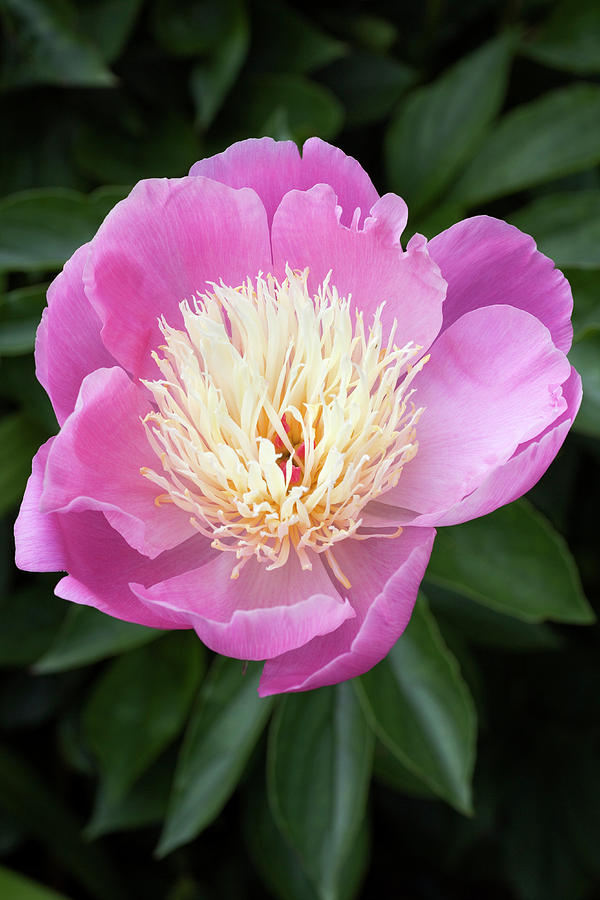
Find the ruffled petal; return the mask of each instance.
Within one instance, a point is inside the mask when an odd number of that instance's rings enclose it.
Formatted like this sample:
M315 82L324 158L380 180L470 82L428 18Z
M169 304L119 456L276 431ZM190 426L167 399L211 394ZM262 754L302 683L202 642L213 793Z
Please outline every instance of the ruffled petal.
M271 268L270 242L265 210L256 193L250 189L236 190L205 178L188 176L180 179L152 179L139 182L127 198L116 205L91 243L90 257L84 271L85 290L103 324L102 340L117 361L135 376L155 377L156 368L150 354L164 341L158 326L159 317L164 316L170 325L177 327L181 323L180 302L207 288L207 282L223 282L234 286Z
M292 189L306 190L319 183L329 184L333 187L342 210L341 219L344 224L350 224L357 206L365 216L379 197L368 176L357 161L339 149L315 137L305 141L302 157L293 141L275 141L267 136L259 139L249 139L234 144L222 153L195 163L189 174L204 176L236 188L252 187L261 198L267 212L269 225L283 196Z
M553 344L549 331L532 315L510 306L495 306L476 310L465 315L442 333L432 348L430 359L413 381L415 405L425 409L415 429L419 447L416 456L404 468L397 485L381 498L382 502L416 512L434 514L426 521L439 523L441 514L481 485L491 472L508 461L519 445L538 436L565 411L567 405L560 387L570 375L569 361ZM415 517L408 515L404 521L411 523Z
M427 528L408 528L395 540L373 538L359 544L350 539L338 545L335 551L336 561L353 586L346 594L357 615L329 635L318 637L299 649L282 655L265 663L259 687L260 696L290 691L302 691L336 683L364 673L384 658L406 627L413 609L419 587L431 552L435 531Z
M118 530L133 548L152 558L188 539L196 532L189 520L189 514L172 504L156 505L155 499L160 490L139 472L142 467L160 468L160 463L148 442L141 419L151 408L149 398L144 388L133 383L120 367L99 370L87 376L82 385L75 410L67 420L53 444L48 460L41 503L44 512L73 512L85 509L103 511L112 526Z
M292 269L310 268L309 287L315 291L331 270L331 282L342 296L352 295L353 304L366 315L366 326L370 322L378 306L385 302L383 313L384 335L388 335L395 319L398 325L393 342L400 347L411 341L423 348L428 348L440 330L446 285L435 262L429 256L425 239L416 235L409 243L405 253L400 246L399 237L406 220L406 206L396 195L385 195L372 208L363 228L347 227L340 222L339 209L333 189L327 185L319 185L306 192L292 191L285 196L275 215L272 228L273 260L276 273L283 272L287 263Z
M312 571L302 571L297 555L292 552L285 566L271 571L253 558L247 562L236 580L231 577L235 561L229 553L222 552L206 565L146 589L135 583L131 588L140 599L180 614L188 615L198 635L207 646L219 653L246 660L270 658L305 644L316 636L336 630L346 620L355 615L350 603L339 596L319 559L314 559Z
M114 365L115 361L102 342L100 335L101 327L100 319L85 295L83 283L83 269L89 253L89 243L77 250L48 288L48 307L44 310L36 337L35 357L37 378L48 393L60 425L73 410L83 378L95 369Z
M505 222L485 216L477 216L458 223L431 240L429 244L430 254L437 262L449 286L444 309L444 329L467 312L477 308L499 304L508 304L527 311L543 322L550 331L555 345L566 353L571 346L572 338L571 315L573 304L570 286L561 272L555 268L553 261L537 251L534 239Z

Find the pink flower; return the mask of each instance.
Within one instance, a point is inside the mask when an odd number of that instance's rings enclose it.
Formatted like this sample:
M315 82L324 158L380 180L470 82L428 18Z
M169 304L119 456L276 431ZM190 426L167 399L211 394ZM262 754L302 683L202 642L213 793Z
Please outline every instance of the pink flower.
M122 619L158 628L192 628L211 649L241 659L264 659L261 694L314 688L360 675L382 659L402 633L410 616L438 526L464 522L519 497L539 479L560 448L579 406L582 384L569 364L571 296L567 281L527 236L503 222L483 216L465 220L428 242L417 234L402 251L399 240L407 218L405 202L391 193L380 198L359 163L317 138L306 141L301 158L293 142L247 140L193 166L188 178L141 181L107 218L92 241L76 252L51 286L36 345L37 374L53 403L61 430L38 451L16 527L17 564L28 571L67 571L55 593Z

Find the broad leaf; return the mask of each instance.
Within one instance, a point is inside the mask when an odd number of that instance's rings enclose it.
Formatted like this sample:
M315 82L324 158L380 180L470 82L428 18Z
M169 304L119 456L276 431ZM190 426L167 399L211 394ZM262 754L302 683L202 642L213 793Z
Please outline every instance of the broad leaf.
M79 13L81 30L84 34L88 35L105 63L113 63L119 56L131 35L144 0L87 0L80 6Z
M281 0L255 0L253 7L253 27L252 66L255 71L304 74L318 69L343 55L347 50L343 43L327 34L303 14Z
M0 597L0 666L23 666L32 664L46 651L55 638L66 612L64 602L53 595L50 586L44 581L38 586L32 586L12 594L5 594Z
M517 501L477 520L448 528L439 529L428 568L426 578L434 583L464 595L500 611L530 622L539 622L545 619L584 624L594 621L594 616L583 593L576 566L564 541L545 518L524 501Z
M196 708L189 723L177 765L168 812L157 852L159 856L163 856L179 846L192 840L218 815L236 787L247 760L263 729L272 707L272 698L258 698L257 689L261 666L251 663L244 675L241 661L218 657L214 662L202 688Z
M592 74L600 72L600 7L597 0L564 0L552 6L550 17L534 32L533 39L523 43L522 49L525 54L546 65L559 69L580 74Z
M327 85L342 102L346 110L346 123L350 128L379 121L387 116L399 99L416 82L417 74L415 70L390 57L362 52L355 52L338 60L319 73L319 80Z
M269 737L268 775L269 801L276 821L292 847L299 855L307 875L321 900L336 900L342 896L343 874L349 851L357 837L364 814L371 772L373 738L351 685L346 683L330 688L285 696L278 707Z
M109 798L120 798L178 734L182 728L199 681L202 669L201 643L193 632L189 634L171 633L152 645L139 648L121 656L112 664L95 685L84 712L84 723L87 739L98 760L105 790Z
M239 12L240 0L220 0L219 4L206 0L180 0L175 4L167 0L155 0L153 11L154 34L158 42L172 55L188 57L209 53L227 34L231 22Z
M588 168L600 162L600 85L576 84L565 88L547 93L542 98L520 106L509 112L486 140L452 191L452 199L471 207L517 191Z
M66 895L58 893L47 887L3 866L0 866L0 895L8 900L67 900Z
M574 424L574 430L595 437L600 437L600 327L594 325L580 335L574 343L569 358L582 377L583 385L583 397L581 407Z
M36 331L40 321L42 311L45 305L47 285L42 284L16 289L6 293L0 300L0 357L5 356L19 355L31 352L34 347Z
M0 514L12 509L22 497L29 476L31 472L31 459L46 436L42 430L21 413L15 413L4 417L0 423Z
M355 682L371 725L380 739L409 772L424 782L429 789L464 813L471 813L471 783L475 753L476 729L476 713L469 690L461 675L457 661L444 643L425 599L420 595L406 631L383 661Z
M600 270L590 270L572 269L564 272L570 283L573 295L574 305L572 318L575 338L581 337L586 330L593 326L600 328Z
M558 267L600 268L600 190L589 191L565 192L544 196L510 216L510 221L520 229L534 237L539 249L553 260Z
M100 660L146 644L159 638L164 632L144 626L122 621L107 615L91 607L66 604L68 611L62 626L50 648L38 661L34 670L39 673L57 672L91 664Z
M386 168L391 189L405 198L412 212L418 212L437 197L477 148L504 100L514 41L511 35L498 38L461 60L433 83L418 90L406 99L390 125L385 142Z

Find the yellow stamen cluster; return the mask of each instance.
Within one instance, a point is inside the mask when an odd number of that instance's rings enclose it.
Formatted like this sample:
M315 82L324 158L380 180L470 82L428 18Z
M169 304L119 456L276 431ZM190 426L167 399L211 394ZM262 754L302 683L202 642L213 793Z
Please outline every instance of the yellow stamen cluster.
M308 273L288 270L281 284L269 274L235 288L221 285L180 305L185 330L175 329L162 319L159 326L167 342L153 355L163 378L144 382L154 397L156 409L143 419L149 443L160 460L162 472L144 467L142 474L162 490L155 502L172 502L190 514L192 524L220 550L235 552L238 561L232 570L232 578L252 555L274 568L284 565L292 549L297 553L303 568L311 568L311 552L324 553L334 573L347 586L347 580L336 564L331 548L340 540L358 536L364 506L396 484L404 466L416 453L415 426L422 411L410 402L412 378L426 360L410 365L419 348L412 344L399 349L393 343L396 324L384 345L380 307L367 331L361 312L351 313L350 298L341 298L327 277L314 297L307 290Z

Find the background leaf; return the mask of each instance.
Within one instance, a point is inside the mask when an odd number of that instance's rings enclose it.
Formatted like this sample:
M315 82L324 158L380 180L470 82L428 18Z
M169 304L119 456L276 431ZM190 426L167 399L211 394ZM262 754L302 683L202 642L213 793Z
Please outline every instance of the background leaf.
M554 260L558 267L600 268L600 190L589 191L563 192L542 197L510 216L510 221L520 229L534 237L540 250Z

